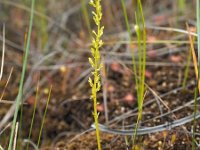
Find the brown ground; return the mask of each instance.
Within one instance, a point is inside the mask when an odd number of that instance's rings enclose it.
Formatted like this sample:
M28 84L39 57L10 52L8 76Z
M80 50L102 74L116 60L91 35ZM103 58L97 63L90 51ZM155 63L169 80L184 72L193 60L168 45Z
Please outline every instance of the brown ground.
M36 143L48 93L48 88L52 85L52 93L43 131L41 149L94 150L97 148L95 132L90 128L93 121L92 111L93 105L90 99L90 88L87 81L90 69L88 64L89 48L89 39L88 32L81 11L77 10L69 18L70 21L64 21L65 28L70 29L67 33L55 25L48 31L49 37L48 50L42 51L38 41L36 27L34 28L33 33L30 57L27 73L24 96L26 103L23 108L22 132L20 132L20 143L28 136L35 99L36 87L39 77L41 82L39 94L39 100L31 139ZM163 117L153 118L161 114L160 109L164 113L168 112L191 101L194 97L195 75L193 66L190 67L187 83L188 87L184 90L173 90L182 86L188 55L189 48L189 44L153 44L151 43L147 45L147 57L146 80L148 86L161 97L163 104L147 87L144 103L142 126L153 126L184 117L193 114L193 105L186 106L173 114ZM124 41L123 35L118 35L125 30L120 2L110 2L115 5L106 8L106 2L103 3L105 16L103 22L105 26L104 47L102 50L102 56L104 57L106 74L103 77L104 81L102 90L98 94L100 116L99 122L105 125L106 121L103 96L107 93L107 104L110 127L121 129L125 126L130 125L136 122L137 116L136 112L137 104L136 93L131 64L131 55L129 51L129 45L125 44L120 44L116 41ZM168 150L190 150L192 145L192 134L187 134L186 130L191 133L193 123L189 123L185 125L171 130L148 135L138 136L136 143L140 150L155 150L159 149ZM178 14L173 1L163 2L154 1L144 3L147 24L154 26L174 27L178 28L185 29L185 22L189 22L192 28L194 15L188 9L186 14ZM4 74L2 81L0 81L0 91L3 91L11 69L14 68L12 75L3 97L4 100L13 101L17 95L20 78L20 72L22 68L22 51L14 45L8 43L6 46L6 56ZM3 11L8 13L3 15L5 19L0 21L7 21L6 34L7 39L23 47L24 28L27 26L26 21L21 19L26 17L23 10L0 3ZM101 132L101 142L103 150L123 150L131 149L131 137L111 134ZM188 40L188 36L177 32L161 31L155 29L151 29L147 27L147 40L152 42L160 40ZM49 16L53 18L63 14L64 6L60 5L57 2L55 6L49 4ZM3 103L0 107L0 121L6 115L11 105ZM0 143L4 148L8 144L9 127L2 135L2 139ZM34 65L47 55L56 52L56 54L34 69ZM68 7L69 11L72 6L78 6L79 2L74 0L74 3L70 3ZM196 134L200 131L199 118L197 121ZM50 11L50 7L61 8L55 12ZM124 116L119 119L116 118L130 111L129 116ZM196 135L196 142L200 144L200 135ZM13 11L16 13L14 17L19 19L13 19ZM61 66L65 66L65 71L63 72ZM130 15L133 9L128 8ZM187 6L192 8L192 2ZM124 142L127 137L128 145ZM59 2L64 4L64 0ZM149 101L153 101L147 105L146 105ZM137 37L133 34L134 39ZM134 47L137 48L135 43Z

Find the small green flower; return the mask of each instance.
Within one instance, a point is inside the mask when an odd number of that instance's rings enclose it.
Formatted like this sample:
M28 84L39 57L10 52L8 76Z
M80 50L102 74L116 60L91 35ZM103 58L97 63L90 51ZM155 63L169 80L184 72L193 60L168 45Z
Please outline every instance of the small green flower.
M98 104L97 97L97 92L100 91L101 87L100 76L100 71L102 67L101 60L101 58L99 50L103 45L103 40L102 42L101 38L103 34L104 27L102 26L101 25L102 14L101 3L100 5L101 0L91 0L90 3L90 4L95 10L96 11L92 11L93 17L93 19L97 27L97 28L96 32L95 30L92 31L93 35L92 39L91 56L93 56L88 59L90 64L93 69L92 76L93 74L93 79L91 78L90 77L88 81L91 87L92 95L91 93L91 98L93 101L94 109L93 113L96 129L96 133L98 148L98 150L101 150L100 137L98 123L98 118L99 114L97 111L97 102Z

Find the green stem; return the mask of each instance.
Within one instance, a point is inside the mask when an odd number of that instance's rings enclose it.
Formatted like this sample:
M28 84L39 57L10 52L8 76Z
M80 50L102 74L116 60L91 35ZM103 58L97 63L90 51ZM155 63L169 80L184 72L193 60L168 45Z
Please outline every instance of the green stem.
M94 110L94 115L93 113L94 117L95 124L96 130L96 136L97 140L98 150L101 150L100 135L98 122L98 118L97 105L97 97L95 92L94 99L93 98L94 102L93 104ZM95 85L95 89L96 91L96 87Z
M89 58L89 61L94 70L93 75L94 79L93 82L91 78L89 78L89 82L92 89L93 107L94 112L93 113L96 129L96 135L98 147L98 150L101 150L100 136L99 129L98 120L97 103L97 93L100 89L100 71L101 67L100 60L100 55L99 48L102 46L103 42L101 41L101 37L103 34L103 27L101 27L101 24L100 24L102 16L100 0L94 0L96 1L91 0L90 3L95 9L95 12L93 12L93 18L95 23L97 27L97 31L93 31L93 32L95 36L96 37L92 38L92 46L91 51L93 58Z
M122 7L125 20L126 26L128 32L129 38L130 43L132 43L131 29L130 26L128 17L125 4L125 0L121 0ZM135 79L135 83L137 88L138 88L138 84L137 73L136 63L135 58L134 50L131 46L132 63L133 67L133 68Z
M42 120L42 123L40 129L38 138L37 147L39 147L42 133L45 120L47 112L48 106L50 99L52 89L52 85L49 90L49 93L46 105L44 113Z
M12 128L9 142L8 150L11 150L13 145L13 141L15 129L19 108L22 102L23 88L23 84L24 82L26 69L28 57L30 49L30 44L31 36L33 21L34 14L35 0L32 0L31 8L31 12L30 19L28 35L27 42L26 46L24 59L23 64L22 74L21 76L19 88L19 92L16 100L16 106L13 120L12 124Z
M135 16L136 20L136 30L138 42L139 46L138 45L139 61L139 86L137 90L138 104L138 116L136 126L134 132L133 142L133 146L134 148L135 140L137 135L137 131L139 123L142 119L143 104L144 98L145 83L145 79L146 61L146 36L145 21L143 13L142 5L140 0L137 0L138 12ZM142 28L142 39L141 36L141 31L139 22L139 20L141 16ZM142 46L141 41L143 38L143 44ZM137 15L139 14L140 16Z
M31 125L29 131L28 140L30 140L33 126L35 116L37 105L38 100L39 86L40 84L38 80L38 82L36 92L36 96L34 106L34 108L31 121ZM26 148L26 150L28 150L29 146L29 142L28 141Z

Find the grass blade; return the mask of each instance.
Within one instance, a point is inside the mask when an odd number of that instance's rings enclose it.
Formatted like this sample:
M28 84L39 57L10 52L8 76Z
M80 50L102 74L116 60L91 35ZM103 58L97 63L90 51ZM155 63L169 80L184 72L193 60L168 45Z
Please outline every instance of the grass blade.
M39 80L38 80L36 92L36 96L34 106L34 108L31 121L31 125L29 131L28 140L30 140L33 126L34 121L35 117L35 114L37 106L38 99L39 87L40 83ZM28 141L26 148L26 150L28 150L29 146L29 142Z
M16 101L16 106L13 120L12 124L12 128L9 142L8 150L11 150L12 149L14 133L17 119L17 117L20 105L21 105L23 92L23 86L25 75L27 63L29 53L30 49L30 44L32 29L34 13L32 12L34 12L35 0L32 0L31 7L31 12L29 26L27 41L26 46L24 58L23 63L22 75L21 76L20 82L18 95Z
M18 122L16 123L15 134L14 139L13 150L16 150L17 140L18 131L19 123Z
M41 139L41 137L43 129L45 119L47 112L48 106L50 99L52 89L52 85L49 90L49 93L46 105L44 113L42 120L42 122L39 134L37 145L37 147L39 147Z
M125 0L121 0L122 7L123 11L123 14L125 19L126 27L128 32L129 38L129 42L132 43L131 29L130 26L128 17L125 4ZM132 61L133 68L135 79L135 83L137 88L138 87L137 72L136 64L135 59L134 50L132 45L131 47Z
M134 146L135 140L136 138L138 125L142 118L143 104L143 103L145 96L145 79L146 61L146 29L145 22L142 5L140 0L137 0L138 11L135 16L136 16L136 29L137 37L139 45L138 49L139 53L139 63L140 61L139 68L139 79L137 95L138 99L138 117L136 127L134 132L133 143L133 148ZM140 21L142 25L142 30L140 27ZM141 44L141 40L145 41Z

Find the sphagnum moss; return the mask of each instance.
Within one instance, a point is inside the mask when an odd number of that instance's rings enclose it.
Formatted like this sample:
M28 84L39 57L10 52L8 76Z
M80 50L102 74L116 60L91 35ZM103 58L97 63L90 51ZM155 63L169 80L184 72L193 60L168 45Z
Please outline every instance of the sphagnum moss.
M93 17L93 19L97 27L96 32L94 29L93 31L92 44L91 51L92 57L89 58L89 62L91 66L94 70L92 73L93 77L93 79L89 78L89 83L91 87L92 91L91 98L93 101L93 107L94 111L93 113L96 129L96 135L98 147L98 150L101 150L100 136L98 122L98 115L99 115L97 111L97 93L100 89L101 88L100 77L100 70L102 66L100 60L100 54L99 49L102 47L103 43L101 39L103 32L104 27L102 26L101 25L102 13L101 0L91 0L90 3L91 6L94 7L95 11L92 11Z

